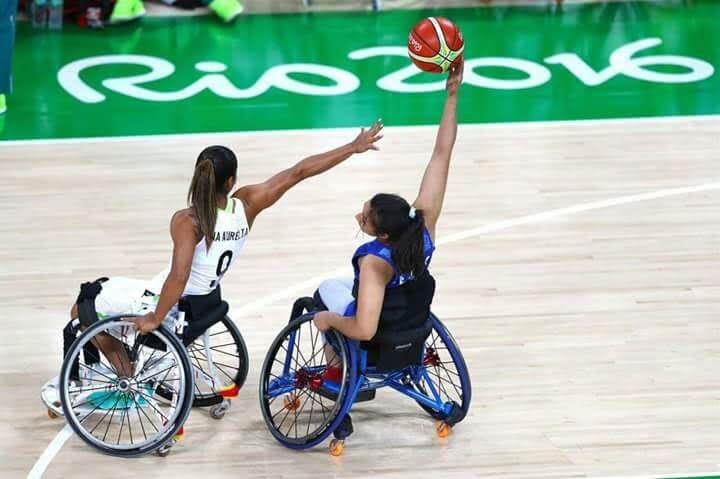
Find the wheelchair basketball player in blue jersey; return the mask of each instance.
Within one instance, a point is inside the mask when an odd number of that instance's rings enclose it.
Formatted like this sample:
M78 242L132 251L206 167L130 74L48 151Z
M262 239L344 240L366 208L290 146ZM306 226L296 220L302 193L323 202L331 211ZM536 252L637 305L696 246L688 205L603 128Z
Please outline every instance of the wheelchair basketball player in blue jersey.
M354 402L373 399L377 388L388 386L412 398L438 422L438 435L445 437L453 425L465 418L470 402L470 379L462 356L449 332L430 310L436 283L428 270L435 248L435 233L446 189L450 160L457 133L457 98L462 79L462 64L451 71L446 85L447 96L433 154L426 168L418 196L412 204L394 194L378 194L365 203L356 218L361 230L376 239L359 247L351 258L355 278L327 280L321 284L314 298L300 298L295 302L290 323L277 337L266 357L261 375L260 402L265 421L274 437L288 447L302 449L314 446L332 433L331 452L336 455L342 452L344 441L352 432L352 422L348 413Z
M188 195L189 207L174 213L170 226L173 248L170 267L149 282L120 277L102 278L82 285L77 300L71 310L71 319L63 331L64 359L60 376L52 379L43 387L41 395L51 417L62 415L85 442L105 453L128 456L154 451L167 453L174 437L182 433L182 425L192 405L209 406L212 417L220 419L246 379L248 367L247 350L237 327L226 315L229 306L221 298L220 284L231 265L235 263L259 214L271 206L300 181L327 171L352 156L376 148L383 127L379 119L371 128L362 130L354 141L331 151L306 158L262 183L240 187L230 196L236 180L237 160L233 152L224 146L209 146L198 157Z

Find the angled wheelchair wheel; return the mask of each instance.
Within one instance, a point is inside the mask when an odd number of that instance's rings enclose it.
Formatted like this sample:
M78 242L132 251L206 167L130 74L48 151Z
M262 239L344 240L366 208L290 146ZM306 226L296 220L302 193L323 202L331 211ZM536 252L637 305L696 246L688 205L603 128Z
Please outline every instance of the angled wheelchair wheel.
M436 316L431 315L433 328L425 343L422 367L418 369L418 374L414 381L415 388L420 392L428 396L439 400L447 406L452 406L450 412L452 425L464 419L469 409L471 398L471 385L468 371L464 358L451 334ZM418 402L420 406L434 418L440 420L447 420L449 415L446 411L439 411Z
M350 393L354 387L355 368L354 361L344 337L334 330L323 334L314 326L312 314L307 314L291 321L274 340L265 358L260 377L260 403L265 423L272 434L281 444L294 449L305 449L318 444L337 428L350 405Z
M174 334L162 327L148 334L137 333L132 322L122 320L118 317L97 322L82 333L73 343L64 360L60 375L59 390L64 415L74 432L87 444L104 453L119 456L135 456L155 451L166 445L181 428L191 409L193 397L193 375L189 359L184 347ZM90 340L99 345L101 353L97 362L88 364L80 353ZM78 377L72 377L73 365L78 362Z
M186 347L194 370L194 398L193 407L207 407L222 403L224 399L231 399L237 396L247 377L249 364L248 352L241 333L233 321L226 316Z

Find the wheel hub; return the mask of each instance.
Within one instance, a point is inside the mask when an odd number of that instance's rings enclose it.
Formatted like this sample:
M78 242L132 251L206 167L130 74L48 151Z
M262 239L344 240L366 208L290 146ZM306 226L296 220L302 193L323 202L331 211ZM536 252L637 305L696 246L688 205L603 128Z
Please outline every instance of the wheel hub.
M121 392L128 392L130 389L131 384L129 379L127 378L120 378L118 382L117 383L117 390Z

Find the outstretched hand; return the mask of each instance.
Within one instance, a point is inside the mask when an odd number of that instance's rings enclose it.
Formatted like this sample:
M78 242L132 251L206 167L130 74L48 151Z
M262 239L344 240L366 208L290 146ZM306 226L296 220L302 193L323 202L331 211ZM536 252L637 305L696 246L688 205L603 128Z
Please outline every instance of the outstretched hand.
M446 84L446 89L449 96L456 95L462 82L463 78L464 63L464 59L461 59L456 66L453 66L450 71Z
M379 134L383 128L382 120L378 119L369 129L362 128L359 134L352 143L353 149L355 153L362 153L371 150L379 150L375 143L382 139L383 135Z

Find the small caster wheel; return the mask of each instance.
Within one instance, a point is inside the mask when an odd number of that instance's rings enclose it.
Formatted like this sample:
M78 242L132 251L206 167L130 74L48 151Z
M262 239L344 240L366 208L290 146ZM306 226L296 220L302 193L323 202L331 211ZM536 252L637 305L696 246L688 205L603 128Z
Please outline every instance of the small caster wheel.
M218 420L222 419L230 408L231 404L229 400L225 400L221 403L211 407L209 411L210 416L214 419Z
M48 407L47 412L47 414L50 419L55 419L59 416L57 414L50 409Z
M449 435L451 427L445 422L441 422L437 424L436 428L437 436L441 438L445 438Z
M160 457L166 457L170 454L172 447L172 441L162 446L155 451L156 455Z
M292 412L296 411L300 408L301 404L300 397L295 393L291 393L286 395L283 400L283 404L285 409Z
M344 441L342 440L334 439L330 441L329 447L331 455L337 457L341 455L342 455L344 448Z

